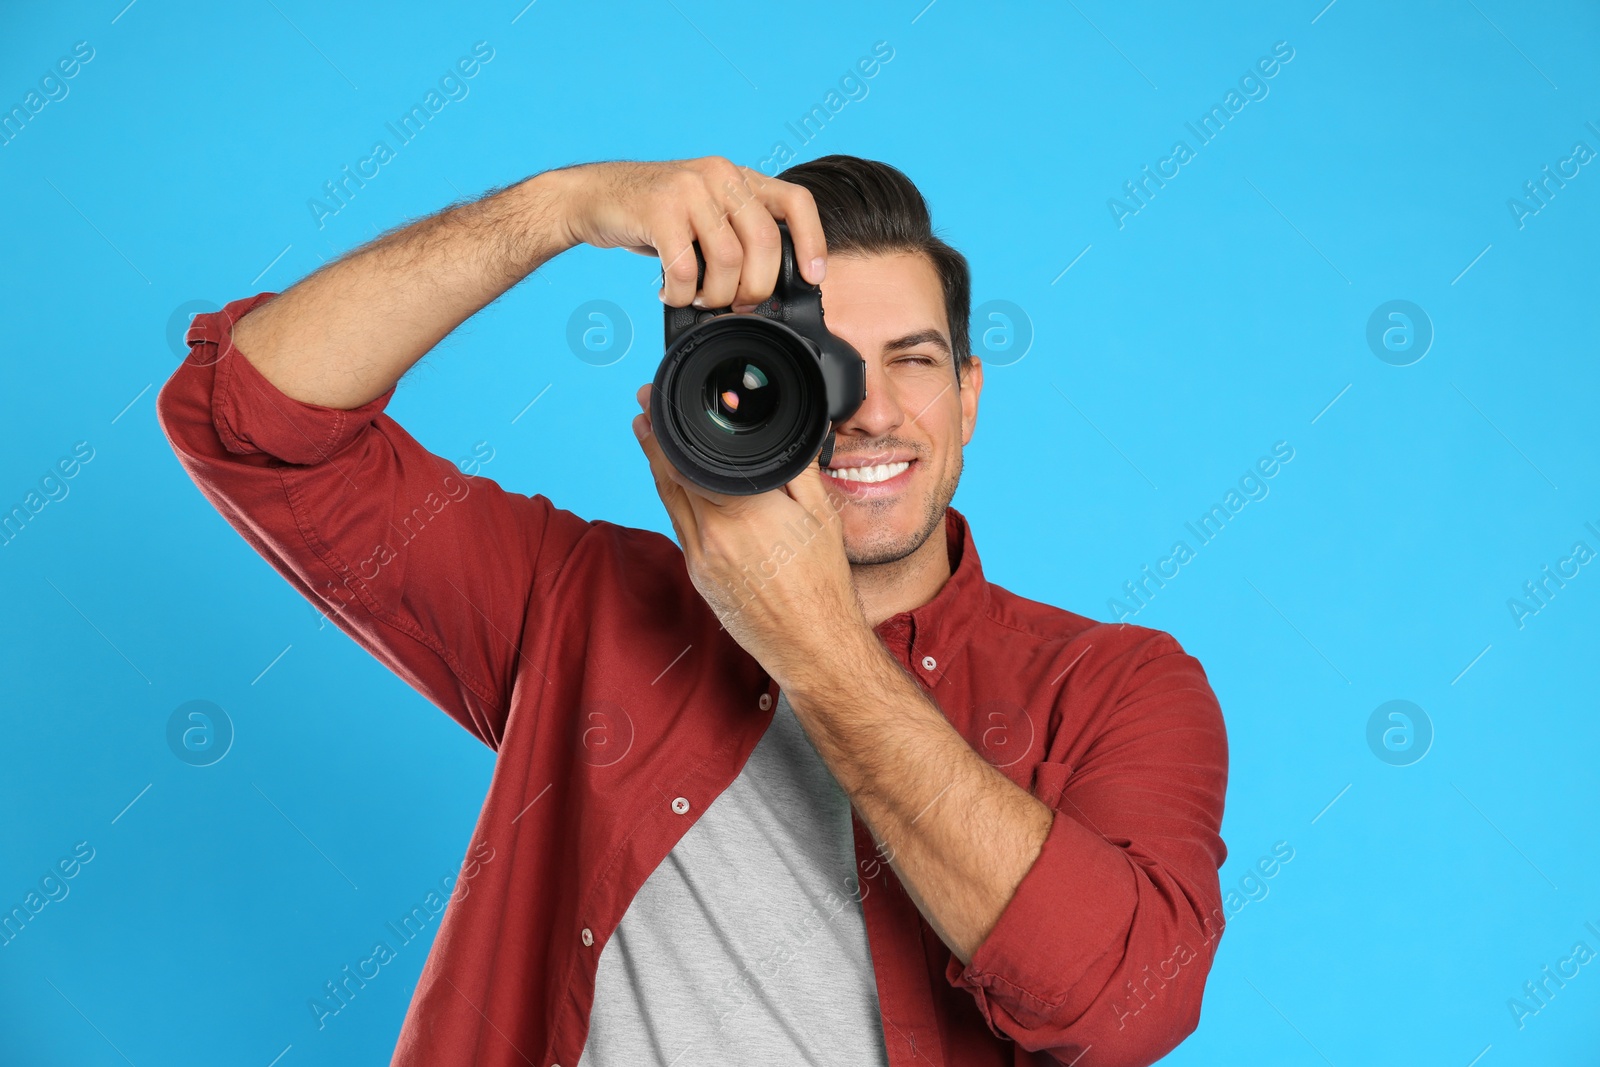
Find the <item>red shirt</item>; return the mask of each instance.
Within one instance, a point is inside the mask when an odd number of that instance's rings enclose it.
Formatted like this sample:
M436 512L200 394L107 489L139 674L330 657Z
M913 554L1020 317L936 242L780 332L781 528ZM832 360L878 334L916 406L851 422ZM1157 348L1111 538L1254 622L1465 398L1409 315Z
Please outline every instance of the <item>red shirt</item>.
M733 780L770 723L777 684L728 634L690 583L680 549L663 534L580 518L541 495L515 494L428 451L383 412L392 391L353 411L290 400L231 346L231 323L276 293L263 293L193 320L190 355L159 392L158 417L179 459L207 499L286 579L372 654L498 753L494 772L462 873L411 1002L392 1063L399 1065L575 1065L585 1044L598 957L634 895L694 821ZM929 603L881 622L875 632L973 748L1056 812L1041 852L967 967L936 936L852 812L862 903L891 1065L1066 1064L1090 1067L1151 1064L1193 1031L1224 917L1218 884L1227 754L1223 717L1201 666L1164 632L1103 623L1023 598L985 580L967 520L950 508L945 526L953 575Z

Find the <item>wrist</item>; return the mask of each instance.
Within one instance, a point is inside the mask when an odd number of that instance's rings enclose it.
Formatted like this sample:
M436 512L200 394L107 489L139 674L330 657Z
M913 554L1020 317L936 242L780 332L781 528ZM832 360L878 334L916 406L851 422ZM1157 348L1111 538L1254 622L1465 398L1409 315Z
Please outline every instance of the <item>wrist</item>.
M858 625L849 623L829 628L818 635L820 639L813 650L796 658L795 666L782 677L774 677L794 706L821 707L837 706L867 688L877 688L893 674L903 673L873 631L862 621Z
M560 168L535 174L508 189L511 233L518 235L525 272L530 273L549 260L582 242L572 230L572 206L575 195L582 187L572 180L572 168Z

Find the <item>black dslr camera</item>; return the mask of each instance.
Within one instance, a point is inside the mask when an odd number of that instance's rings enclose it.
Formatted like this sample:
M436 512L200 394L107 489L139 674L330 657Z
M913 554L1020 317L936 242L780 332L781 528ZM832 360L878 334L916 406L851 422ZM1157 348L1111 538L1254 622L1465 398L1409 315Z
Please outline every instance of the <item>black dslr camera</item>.
M865 399L865 364L857 350L825 328L820 289L800 276L788 227L778 222L783 247L775 292L751 313L732 313L730 308L665 307L665 354L655 377L651 397L651 424L665 456L690 481L715 493L752 496L785 485L820 455L824 467L832 454L834 426L850 417ZM704 281L705 261L696 242L697 290Z

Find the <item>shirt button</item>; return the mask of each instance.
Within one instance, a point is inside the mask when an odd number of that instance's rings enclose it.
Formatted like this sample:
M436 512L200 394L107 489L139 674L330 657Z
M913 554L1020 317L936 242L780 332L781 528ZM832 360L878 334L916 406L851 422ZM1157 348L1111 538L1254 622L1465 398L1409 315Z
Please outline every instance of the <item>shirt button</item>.
M681 815L686 813L689 809L689 801L685 798L680 796L674 799L671 803L671 807L674 812Z
M922 667L928 671L932 671L936 669L937 665L935 658L930 655L927 655L922 658L921 663Z
M586 927L582 929L581 934L582 943L586 946L591 946L593 943L593 937L591 929Z
M758 705L760 709L764 711L770 709L772 702L770 694L764 693L758 698Z

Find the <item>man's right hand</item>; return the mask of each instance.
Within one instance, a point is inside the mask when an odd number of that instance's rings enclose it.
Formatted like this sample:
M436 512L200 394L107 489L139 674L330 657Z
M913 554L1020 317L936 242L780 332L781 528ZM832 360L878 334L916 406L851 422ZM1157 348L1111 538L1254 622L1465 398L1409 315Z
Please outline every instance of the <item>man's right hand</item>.
M777 219L788 222L801 276L815 284L823 278L826 248L819 216L809 191L714 156L688 161L595 163L548 171L389 232L326 265L245 316L234 328L233 343L277 388L295 400L342 409L355 409L390 390L404 373L460 324L557 254L580 243L627 249L661 259L664 278L661 300L679 308L694 300L697 268L691 243L697 240L708 265L700 296L703 307L752 307L772 295L782 254Z
M826 244L819 216L810 192L802 186L774 179L721 157L711 156L692 160L653 162L604 162L578 166L547 174L557 180L559 209L571 244L585 243L602 248L619 247L661 259L664 283L659 295L663 302L676 308L689 304L746 310L767 299L775 289L782 247L776 220L786 220L794 244L797 267L805 280L819 284L825 272ZM697 265L691 244L697 240L706 263L705 279L696 300Z

